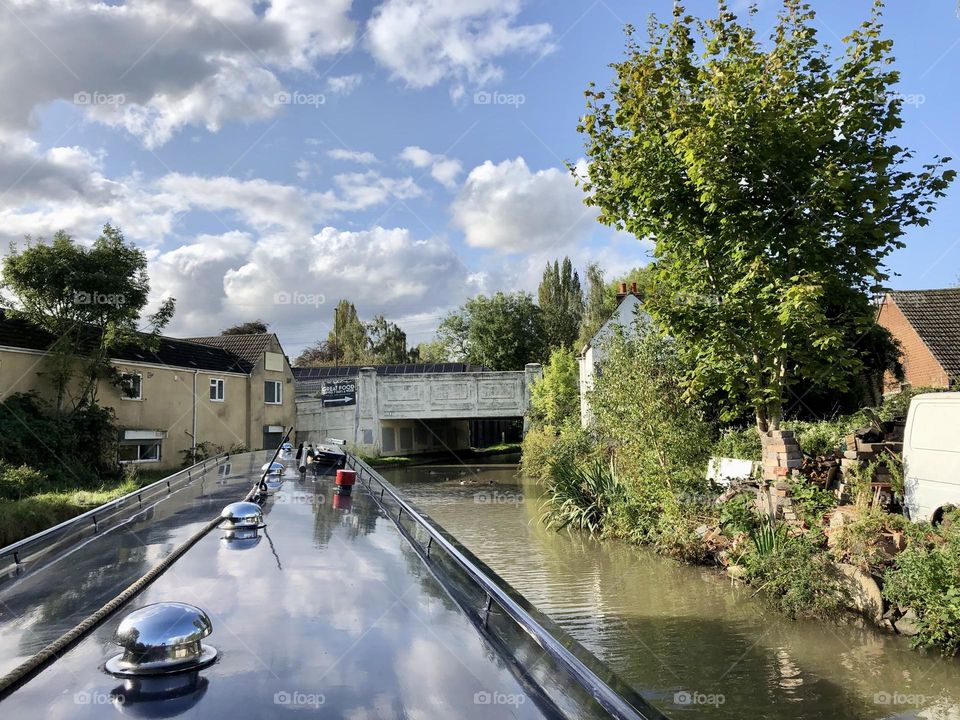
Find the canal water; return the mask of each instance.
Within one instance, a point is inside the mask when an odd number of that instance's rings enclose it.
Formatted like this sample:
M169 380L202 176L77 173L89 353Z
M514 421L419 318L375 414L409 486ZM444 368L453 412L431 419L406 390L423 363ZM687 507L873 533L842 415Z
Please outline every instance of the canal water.
M610 541L599 542L577 533L548 531L539 525L539 486L518 476L516 465L468 465L438 465L386 470L382 473L407 496L542 611L547 614L670 717L804 719L825 718L923 718L931 720L960 720L960 661L917 653L906 640L852 622L841 624L788 620L749 588L735 586L716 570L680 565L641 548Z

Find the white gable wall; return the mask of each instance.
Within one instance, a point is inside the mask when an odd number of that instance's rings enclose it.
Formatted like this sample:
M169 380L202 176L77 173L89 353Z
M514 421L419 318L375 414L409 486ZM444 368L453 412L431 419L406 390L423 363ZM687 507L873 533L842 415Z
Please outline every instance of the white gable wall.
M605 359L604 347L617 328L628 331L637 317L650 318L640 307L641 303L636 295L628 294L621 301L611 316L601 327L582 351L579 358L579 380L581 419L581 424L585 427L591 423L593 418L587 396L588 392L592 390L597 366Z

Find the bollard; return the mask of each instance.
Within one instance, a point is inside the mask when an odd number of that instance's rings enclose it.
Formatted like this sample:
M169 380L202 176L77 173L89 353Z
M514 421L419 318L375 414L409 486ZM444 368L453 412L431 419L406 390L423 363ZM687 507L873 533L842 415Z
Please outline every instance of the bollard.
M336 473L336 478L337 494L347 496L351 495L353 486L356 480L356 470L338 469Z

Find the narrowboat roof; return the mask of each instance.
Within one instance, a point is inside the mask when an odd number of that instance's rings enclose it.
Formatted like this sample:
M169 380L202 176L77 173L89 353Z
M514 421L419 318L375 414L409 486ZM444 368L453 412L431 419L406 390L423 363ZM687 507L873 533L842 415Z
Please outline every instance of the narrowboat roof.
M148 717L281 717L293 710L317 710L329 717L519 717L610 717L590 687L575 685L551 670L552 658L496 606L488 607L482 626L463 603L484 607L483 598L436 548L424 554L416 539L423 530L393 511L373 485L358 483L351 496L337 495L332 473L302 478L290 460L282 487L261 501L264 525L254 542L237 543L218 528L205 535L141 593L65 653L8 695L0 705L8 717L102 718L114 713ZM215 463L146 499L133 497L95 532L86 524L40 548L26 548L13 566L6 548L0 554L5 577L0 581L0 674L5 673L105 603L244 494L260 479L260 467L271 458L261 451ZM119 624L131 611L162 602L188 603L207 613L214 632L202 641L217 648L216 662L199 670L156 678L120 678L105 671L105 662L121 650L113 640ZM639 709L635 717L661 717L624 688L607 669L553 627L559 639L628 698L623 705Z

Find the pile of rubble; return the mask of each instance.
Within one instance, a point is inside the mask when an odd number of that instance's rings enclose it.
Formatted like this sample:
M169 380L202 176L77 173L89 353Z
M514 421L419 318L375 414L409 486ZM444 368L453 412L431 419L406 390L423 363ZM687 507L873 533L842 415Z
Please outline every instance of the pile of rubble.
M871 425L857 430L845 437L846 448L840 465L844 473L860 468L865 463L879 461L875 469L874 484L888 490L894 480L887 463L890 459L898 460L902 454L905 420L901 418L890 421L883 421L873 413L869 413Z

